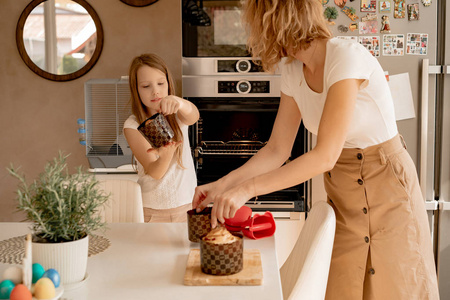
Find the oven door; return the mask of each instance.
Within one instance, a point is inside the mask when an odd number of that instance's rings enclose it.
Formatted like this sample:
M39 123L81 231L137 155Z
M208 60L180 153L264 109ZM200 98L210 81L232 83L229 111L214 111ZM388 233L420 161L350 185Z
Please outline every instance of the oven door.
M209 0L203 0L198 3L200 7L203 6L203 10L207 14L211 21L211 26L197 26L195 20L192 20L192 14L188 8L191 1L187 0L183 0L182 33L183 57L246 57L250 55L246 47L247 37L241 23L241 14L240 1L236 0L225 1Z
M197 173L198 185L205 184L216 180L224 176L233 170L241 166L266 144L270 137L277 112L280 98L244 98L189 98L198 108L201 116L197 124L191 127L191 144L194 149L194 159ZM253 211L290 212L305 212L305 204L306 184L301 184L290 188L266 195L258 196L258 200L252 198L247 204ZM302 125L298 132L290 157L287 162L305 153L307 144L305 130Z

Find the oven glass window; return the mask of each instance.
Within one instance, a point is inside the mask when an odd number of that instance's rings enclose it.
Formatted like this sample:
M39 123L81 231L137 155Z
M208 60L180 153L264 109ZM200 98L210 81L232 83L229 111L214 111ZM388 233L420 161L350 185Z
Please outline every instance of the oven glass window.
M251 141L268 142L276 116L276 112L250 112L214 111L201 111L202 122L203 124L201 141L220 141L224 142L235 141Z
M187 16L186 10L184 10L183 17L183 57L245 57L250 56L246 48L247 37L241 21L241 8L240 1L236 1L202 0L203 9L210 19L210 26L206 26L192 25L192 19Z

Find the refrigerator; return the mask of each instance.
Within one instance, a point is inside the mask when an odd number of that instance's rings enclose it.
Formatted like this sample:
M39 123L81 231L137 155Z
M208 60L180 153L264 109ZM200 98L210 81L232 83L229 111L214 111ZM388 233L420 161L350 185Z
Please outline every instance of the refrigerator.
M354 1L332 0L321 0L324 7L324 15L327 8L337 11L329 21L334 23L331 27L334 36L353 40L364 44L377 58L389 78L404 78L407 72L410 84L400 90L401 97L411 92L412 98L411 104L413 115L404 116L397 120L397 125L407 144L408 150L416 165L428 213L438 276L441 299L450 299L450 122L450 5L446 5L446 0L413 0L403 1L358 0ZM390 32L379 32L383 29L390 29ZM312 183L314 190L314 179Z

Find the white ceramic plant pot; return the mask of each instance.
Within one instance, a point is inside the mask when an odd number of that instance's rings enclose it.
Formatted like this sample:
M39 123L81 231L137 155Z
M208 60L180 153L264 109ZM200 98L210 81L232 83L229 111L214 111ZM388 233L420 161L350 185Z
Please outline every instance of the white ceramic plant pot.
M45 270L52 268L58 271L63 285L68 285L80 282L85 278L86 274L89 245L89 235L79 240L61 243L40 243L32 242L32 259L33 263L38 263L42 265Z

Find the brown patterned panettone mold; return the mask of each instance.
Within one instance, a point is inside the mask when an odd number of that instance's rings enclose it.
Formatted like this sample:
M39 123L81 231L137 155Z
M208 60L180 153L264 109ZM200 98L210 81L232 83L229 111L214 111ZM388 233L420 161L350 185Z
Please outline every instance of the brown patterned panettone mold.
M203 273L214 275L231 275L240 272L243 268L244 259L243 256L243 238L241 234L237 233L231 233L238 238L230 243L214 243L214 241L209 241L204 238L200 242L200 253L201 269Z
M202 212L197 213L195 209L190 210L187 212L188 234L189 240L192 242L200 242L201 238L211 231L211 207L206 207Z
M164 115L157 113L149 118L139 125L138 130L146 139L150 143L153 148L159 148L165 145L170 142L174 135L174 133L170 125Z

